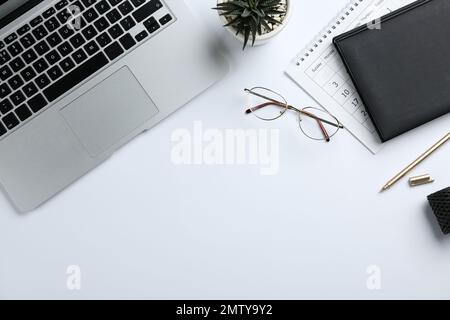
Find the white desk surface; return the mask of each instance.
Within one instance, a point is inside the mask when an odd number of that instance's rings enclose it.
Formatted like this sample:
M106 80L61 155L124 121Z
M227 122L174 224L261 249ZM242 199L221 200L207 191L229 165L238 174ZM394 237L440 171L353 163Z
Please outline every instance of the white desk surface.
M274 123L264 123L243 114L243 87L264 85L284 93L292 104L314 104L313 100L284 75L283 71L293 56L346 4L347 0L297 0L292 19L281 35L268 45L242 52L238 43L222 28L215 12L210 9L215 1L189 0L189 4L220 40L231 63L231 72L225 79L158 126L126 146L107 162L36 211L22 215L16 212L4 196L0 195L0 298L61 298L65 299L96 298L206 299L395 298L450 298L450 238L442 236L427 204L426 196L450 185L449 145L419 167L413 174L431 173L437 180L434 184L412 189L403 181L384 194L378 194L380 187L394 174L447 132L450 124L450 114L387 143L379 154L373 156L347 132L340 134L329 144L311 142L299 133L295 116L288 115ZM192 129L196 120L201 120L205 128L276 128L280 130L280 170L276 176L262 176L257 165L223 166L191 165L177 166L171 161L172 133L179 128ZM66 269L70 265L81 266L81 290L68 291ZM367 267L377 265L381 271L381 290L367 289Z

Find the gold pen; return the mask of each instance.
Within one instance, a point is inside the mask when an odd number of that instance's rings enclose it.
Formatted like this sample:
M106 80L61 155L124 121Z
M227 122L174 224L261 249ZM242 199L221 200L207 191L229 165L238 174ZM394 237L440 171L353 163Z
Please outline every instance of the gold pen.
M399 173L388 182L386 184L381 190L380 192L386 191L407 174L411 171L418 165L426 159L438 149L443 146L446 142L450 140L450 132L429 149L418 158Z

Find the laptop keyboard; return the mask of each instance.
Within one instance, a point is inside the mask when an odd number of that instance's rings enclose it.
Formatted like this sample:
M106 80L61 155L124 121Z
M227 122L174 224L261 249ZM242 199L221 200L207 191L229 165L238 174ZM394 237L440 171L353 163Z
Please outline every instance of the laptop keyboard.
M47 9L24 25L0 40L0 138L4 137L32 118L87 79L114 62L115 60L133 50L156 33L174 21L174 17L162 0L62 0Z

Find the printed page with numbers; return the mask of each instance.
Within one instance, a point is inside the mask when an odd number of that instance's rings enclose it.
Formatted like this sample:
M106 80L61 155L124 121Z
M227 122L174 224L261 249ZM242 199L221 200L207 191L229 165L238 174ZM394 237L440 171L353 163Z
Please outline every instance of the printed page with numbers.
M353 0L347 6L291 63L286 71L289 76L327 110L338 118L352 134L374 154L380 150L382 145L377 133L345 68L332 42L333 37L366 23L375 31L382 25L377 25L376 19L399 8L414 2L413 0Z

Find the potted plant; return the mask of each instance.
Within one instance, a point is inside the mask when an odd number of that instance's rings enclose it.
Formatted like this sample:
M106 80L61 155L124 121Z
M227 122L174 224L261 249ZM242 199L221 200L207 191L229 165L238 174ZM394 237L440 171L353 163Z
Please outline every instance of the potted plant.
M252 46L265 44L281 32L281 31L288 22L291 12L292 0L218 0L217 7L213 8L219 12L219 15L224 22L224 27L243 43L243 51L251 40Z

